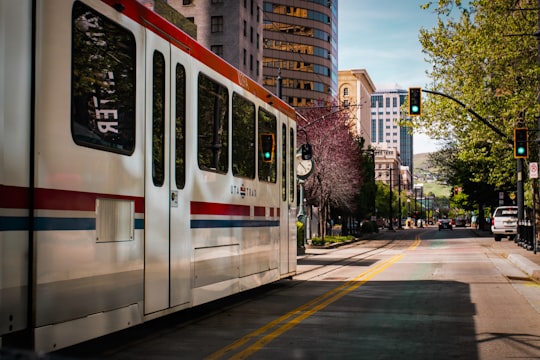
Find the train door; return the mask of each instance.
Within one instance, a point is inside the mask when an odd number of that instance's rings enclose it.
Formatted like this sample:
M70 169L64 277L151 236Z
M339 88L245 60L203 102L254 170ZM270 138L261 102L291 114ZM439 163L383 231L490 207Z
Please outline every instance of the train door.
M296 268L296 251L295 230L291 231L292 227L296 228L295 215L296 212L293 206L294 195L294 191L291 191L291 187L294 187L294 174L293 170L294 162L294 139L287 125L283 123L280 130L281 148L281 177L280 175L281 183L280 220L280 272L282 275L294 272Z
M146 315L169 307L170 255L170 221L169 202L170 184L169 167L165 165L170 162L168 147L170 136L170 115L167 111L170 101L170 46L167 42L148 30L146 36L146 71L145 148L145 220L144 283L144 311Z
M188 101L193 101L192 95L187 92L189 59L187 54L172 47L171 58L171 70L170 153L171 184L170 199L170 307L189 303L191 296L191 244L189 239L190 220L189 216L190 202L189 191L186 191L186 186L190 186L186 180L187 175L186 168L186 131L188 115Z
M145 238L144 307L145 315L189 302L190 290L189 243L187 239L189 201L183 190L185 185L185 160L186 78L186 67L182 64L187 63L187 57L179 51L171 48L169 43L151 32L147 32L146 37L146 107L145 120L146 124L145 157Z

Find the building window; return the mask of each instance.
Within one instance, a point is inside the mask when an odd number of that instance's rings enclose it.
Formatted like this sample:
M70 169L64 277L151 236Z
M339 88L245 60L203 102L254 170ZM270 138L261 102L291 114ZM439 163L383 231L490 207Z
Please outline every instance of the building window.
M345 87L343 90L343 96L347 96L349 95L349 91L348 87Z
M223 17L221 16L212 16L211 19L211 31L212 33L223 32Z
M243 24L243 36L246 37L247 35L247 23L244 19Z
M243 65L246 65L247 63L247 52L245 48L243 51Z
M182 5L192 5L193 1L194 0L183 0Z
M211 47L211 51L217 55L221 57L223 57L223 45L212 45Z

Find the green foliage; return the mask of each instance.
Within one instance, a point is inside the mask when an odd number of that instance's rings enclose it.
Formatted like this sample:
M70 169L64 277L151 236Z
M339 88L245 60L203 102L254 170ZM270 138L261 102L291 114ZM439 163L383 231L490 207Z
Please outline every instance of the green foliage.
M480 203L495 189L511 189L515 187L515 162L511 145L514 127L523 126L534 130L537 126L536 117L539 112L537 93L540 70L538 63L538 46L536 38L532 35L538 28L538 14L534 11L522 11L517 9L533 9L538 5L536 0L524 0L517 3L504 0L473 0L469 2L454 0L442 0L424 5L425 9L433 10L438 16L438 25L431 29L421 29L420 40L431 70L428 74L433 81L430 89L456 98L502 132L504 136L499 135L456 103L441 96L427 94L423 98L423 116L414 119L413 126L425 129L432 136L446 141L446 145L434 161L449 184L462 186L468 198L456 199L463 207L470 203ZM531 143L530 154L537 154L536 145Z
M311 240L311 244L315 246L322 246L326 244L339 243L350 241L354 240L354 236L350 235L346 236L332 236L326 235L328 236L325 236L324 240L319 237L313 237Z

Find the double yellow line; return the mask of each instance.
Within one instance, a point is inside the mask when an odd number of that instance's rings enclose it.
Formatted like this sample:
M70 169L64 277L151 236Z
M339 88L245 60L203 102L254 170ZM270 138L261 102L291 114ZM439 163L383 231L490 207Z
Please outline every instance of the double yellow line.
M371 268L350 280L307 303L297 308L256 330L248 334L229 345L208 356L206 360L220 359L227 356L230 359L245 359L258 351L271 341L300 323L307 318L319 311L351 292L355 290L386 269L403 258L406 254L402 253L391 257L377 264ZM414 242L407 250L414 250L420 243L420 239L417 237ZM244 346L250 341L255 341L240 351L235 353L236 350Z

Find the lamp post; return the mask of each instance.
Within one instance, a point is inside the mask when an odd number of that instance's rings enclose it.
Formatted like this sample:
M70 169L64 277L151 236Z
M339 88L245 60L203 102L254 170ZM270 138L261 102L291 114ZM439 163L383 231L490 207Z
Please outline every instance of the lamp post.
M394 169L390 168L389 171L389 214L389 230L393 230L392 217L392 170Z
M401 221L402 216L401 199L401 172L399 168L398 170L398 229L403 229Z

